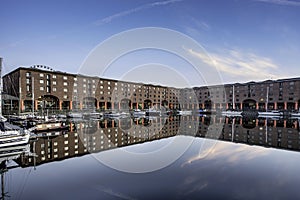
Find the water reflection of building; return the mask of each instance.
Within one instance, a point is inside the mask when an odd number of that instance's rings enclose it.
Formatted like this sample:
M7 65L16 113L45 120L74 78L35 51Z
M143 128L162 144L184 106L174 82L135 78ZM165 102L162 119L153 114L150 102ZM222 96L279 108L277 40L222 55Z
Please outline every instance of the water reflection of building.
M298 120L288 119L254 119L232 118L225 118L221 116L183 116L185 117L167 118L157 118L149 119L145 118L137 119L133 119L127 118L115 120L89 121L76 123L71 132L50 138L39 138L35 141L31 141L31 151L38 155L35 157L22 156L19 161L23 167L42 164L48 162L65 159L72 157L85 155L85 154L98 152L120 147L171 137L178 135L187 135L195 137L200 137L245 144L299 151L300 149L299 124Z
M37 165L48 162L84 155L88 153L93 153L111 149L145 142L164 138L174 136L178 133L178 129L181 121L170 118L152 118L154 119L144 118L133 120L129 118L125 118L123 119L113 120L107 119L100 121L85 121L76 123L72 131L55 137L43 138L37 138L37 140L31 142L31 151L38 155L35 157L23 157L19 160L23 166L31 166L35 164Z
M203 117L200 121L200 127L198 132L198 136L203 137L235 142L239 143L243 143L251 145L256 145L268 147L280 148L300 151L300 147L299 142L300 142L299 131L299 124L298 120L292 119L259 119L231 118L227 118L212 116L213 120L209 119L212 117ZM215 132L216 135L207 135L207 130L211 125L209 121L213 123L219 123L224 124L222 132Z

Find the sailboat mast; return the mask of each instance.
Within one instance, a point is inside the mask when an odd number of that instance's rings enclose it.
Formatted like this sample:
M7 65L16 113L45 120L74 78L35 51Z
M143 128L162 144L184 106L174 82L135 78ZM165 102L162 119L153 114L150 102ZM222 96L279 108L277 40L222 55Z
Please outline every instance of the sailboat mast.
M32 77L32 115L34 115L35 104L34 99L35 98L34 95L34 77Z
M266 101L266 113L268 111L268 107L269 95L269 86L267 86L267 90Z
M2 91L3 87L2 82L2 64L3 58L0 57L0 116L2 116Z
M233 105L233 110L235 110L235 89L234 84L232 88L233 92L233 101L232 99Z

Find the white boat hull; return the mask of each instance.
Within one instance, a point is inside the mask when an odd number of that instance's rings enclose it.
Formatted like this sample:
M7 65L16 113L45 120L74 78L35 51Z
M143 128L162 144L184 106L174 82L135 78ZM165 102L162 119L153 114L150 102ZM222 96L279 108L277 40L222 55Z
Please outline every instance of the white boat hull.
M30 141L29 140L30 135L28 134L21 135L21 134L19 135L10 135L0 136L0 148L11 146L22 145L22 144L26 144Z

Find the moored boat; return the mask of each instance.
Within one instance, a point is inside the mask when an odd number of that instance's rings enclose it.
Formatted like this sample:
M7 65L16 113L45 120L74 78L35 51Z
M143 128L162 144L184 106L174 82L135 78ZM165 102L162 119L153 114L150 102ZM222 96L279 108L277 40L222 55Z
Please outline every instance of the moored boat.
M260 117L269 116L283 116L283 112L275 110L271 110L273 111L258 112L258 116Z
M0 122L0 148L11 146L14 146L18 145L27 144L30 136L28 131L26 130L20 129L20 128L4 122Z

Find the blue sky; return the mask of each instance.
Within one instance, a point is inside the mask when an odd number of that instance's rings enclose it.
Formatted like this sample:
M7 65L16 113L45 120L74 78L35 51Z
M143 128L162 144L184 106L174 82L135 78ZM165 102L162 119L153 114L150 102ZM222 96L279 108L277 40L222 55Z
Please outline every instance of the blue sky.
M186 51L208 67L215 67L219 73L220 80L225 83L293 77L300 76L299 58L300 52L300 1L292 0L164 0L144 1L138 0L66 1L30 1L1 0L0 22L1 26L0 39L0 56L4 58L4 74L20 66L28 66L39 64L50 66L56 70L77 73L94 48L115 34L135 28L152 27L159 27L177 31L190 37L204 47L204 51L200 52L185 46ZM150 63L158 63L169 66L188 80L190 85L201 85L206 83L197 78L190 70L187 63L173 59L165 53L155 50L147 50L143 53L129 54L122 65L122 59L115 63L115 70L108 70L105 76L112 78L124 77L124 74L116 73L120 67L125 67L128 71L130 67L146 66ZM127 76L128 80L137 81L143 81L143 77L134 80L134 76ZM171 86L177 85L170 81ZM159 83L159 79L152 82Z

